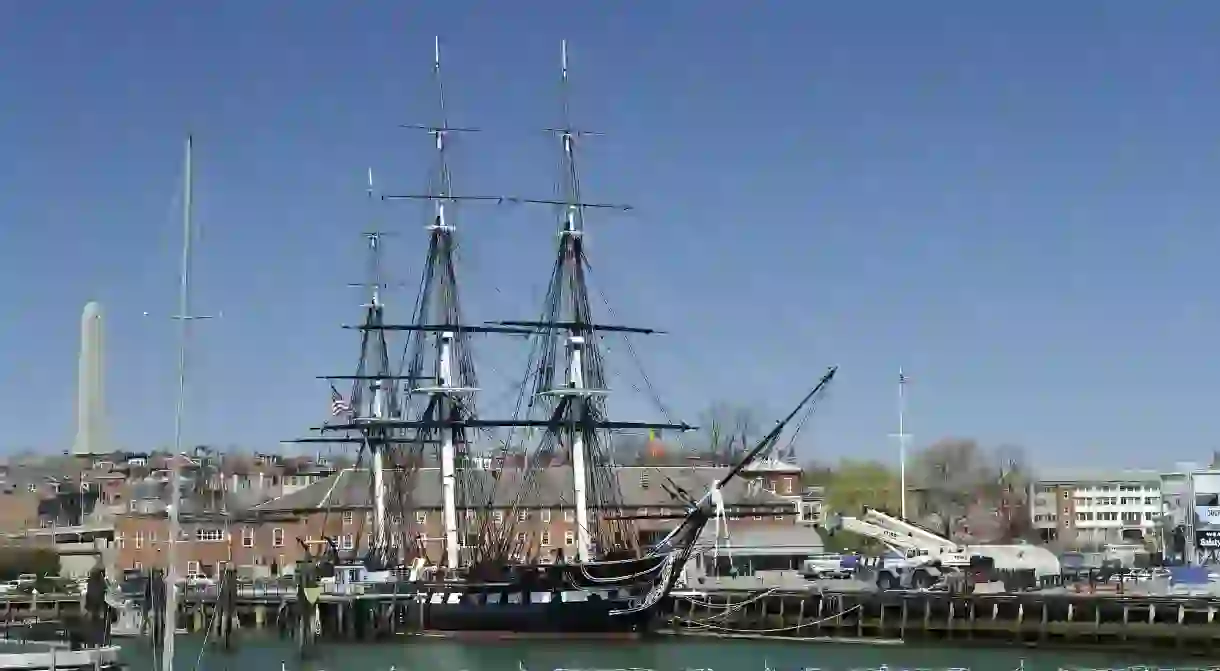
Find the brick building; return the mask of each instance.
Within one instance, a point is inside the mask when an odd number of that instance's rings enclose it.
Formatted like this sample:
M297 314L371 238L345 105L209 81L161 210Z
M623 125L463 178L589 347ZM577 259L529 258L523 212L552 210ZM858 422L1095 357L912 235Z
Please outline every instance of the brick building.
M349 468L243 511L227 514L204 512L183 515L178 571L188 574L214 575L222 566L261 567L252 572L272 573L304 556L302 543L331 537L341 550L359 552L368 548L372 530L371 476L368 470ZM538 472L530 486L523 487L520 471L502 471L497 479L490 470L466 470L463 487L467 501L491 501L491 506L463 507L458 513L466 520L511 526L517 544L540 554L555 548L572 548L576 541L575 513L571 504L572 474L568 468L552 467ZM686 504L669 493L676 490L696 498L728 470L722 467L647 467L621 467L614 471L622 503L611 514L631 518L640 543L647 544L674 527ZM390 543L403 547L420 538L428 556L436 561L443 555L440 476L437 468L421 468L412 474L387 476ZM726 486L724 497L731 525L794 525L799 501L799 472L756 470ZM116 521L115 539L119 568L148 568L165 565L166 521L163 511L125 515ZM462 540L466 545L478 541L472 536ZM398 482L411 479L410 487Z

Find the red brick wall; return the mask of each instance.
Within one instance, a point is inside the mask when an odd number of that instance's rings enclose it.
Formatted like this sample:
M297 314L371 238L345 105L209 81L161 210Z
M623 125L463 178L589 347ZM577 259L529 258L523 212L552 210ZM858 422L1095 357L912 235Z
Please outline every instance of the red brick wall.
M335 510L306 514L291 519L251 522L235 522L225 529L223 521L212 523L183 523L184 537L178 548L178 571L185 574L191 562L198 562L201 569L224 562L237 566L275 564L282 567L304 557L304 551L298 540L321 540L325 535L341 543L346 535L361 548L366 547L372 526L364 511L351 511L351 515ZM128 515L117 519L118 568L164 567L167 523L163 517ZM539 509L526 511L526 520L515 522L514 533L525 534L525 546L545 552L567 546L567 533L576 534L575 518L566 514L570 509L547 509L550 518ZM433 560L441 559L443 531L441 510L424 510L422 524L417 522L414 513L406 525L391 518L392 533L425 534L429 540L426 546L428 555ZM794 524L795 517L790 514L777 518L776 512L792 513L788 506L775 508L754 508L728 511L733 525ZM643 520L636 522L640 530L672 528L677 519ZM624 511L625 516L646 513L652 516L681 514L681 509L654 509ZM200 540L199 530L207 534L219 531L220 540ZM410 539L397 538L400 546L410 545Z

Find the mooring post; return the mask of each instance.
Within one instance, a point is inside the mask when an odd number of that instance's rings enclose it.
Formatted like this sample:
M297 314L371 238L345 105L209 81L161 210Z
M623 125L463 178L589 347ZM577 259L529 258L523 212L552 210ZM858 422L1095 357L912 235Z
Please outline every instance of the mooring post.
M236 616L236 606L237 579L235 569L227 568L222 575L222 583L217 606L220 610L221 635L225 650L232 650L232 636L234 620Z

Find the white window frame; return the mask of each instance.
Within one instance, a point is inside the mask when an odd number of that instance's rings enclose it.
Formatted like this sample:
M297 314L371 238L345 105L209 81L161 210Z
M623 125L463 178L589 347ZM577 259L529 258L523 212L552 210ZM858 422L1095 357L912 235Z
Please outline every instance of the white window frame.
M285 536L284 529L280 527L276 527L272 529L272 547L279 548L285 546Z
M195 537L196 542L220 542L225 539L225 535L222 529L216 528L196 528Z
M540 511L540 518L542 522L547 523L551 522L551 511L549 508L545 508Z
M253 527L246 526L243 527L241 536L242 540L242 547L247 548L253 548L255 544L255 531Z

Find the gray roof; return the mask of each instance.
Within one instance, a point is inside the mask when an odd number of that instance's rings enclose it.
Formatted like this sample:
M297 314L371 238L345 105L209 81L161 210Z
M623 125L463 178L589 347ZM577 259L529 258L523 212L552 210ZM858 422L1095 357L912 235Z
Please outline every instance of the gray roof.
M60 458L52 458L40 463L15 463L11 462L5 466L5 472L0 477L0 487L8 491L25 491L29 485L42 485L52 481L71 484L74 489L82 471L81 467L69 460Z
M744 525L732 529L727 543L722 537L720 544L720 552L724 554L731 553L737 555L809 555L823 553L825 549L823 538L814 527L793 525L760 525L748 526ZM716 543L716 532L713 525L707 525L696 542L699 547L707 547L706 553L712 552L711 546Z
M1048 470L1040 469L1036 474L1037 482L1041 484L1063 484L1090 483L1103 484L1126 483L1160 483L1162 472L1158 470L1146 469L1052 469Z
M499 472L499 477L491 470L467 469L459 472L458 507L485 505L490 498L494 507L562 507L573 502L573 484L572 471L561 466L536 471L531 487L523 487L524 471L507 469ZM728 469L723 467L618 467L613 472L617 479L624 507L675 507L683 504L669 495L661 485L671 488L675 484L693 498L701 497L715 480L727 473ZM371 473L365 469L346 469L299 490L254 507L255 511L283 511L370 507ZM412 474L387 473L388 500L397 502L398 490L411 491L412 506L423 508L439 508L441 504L441 480L438 468L420 468ZM793 506L789 501L737 477L725 487L724 498L727 505ZM525 493L518 499L516 494L524 489Z

